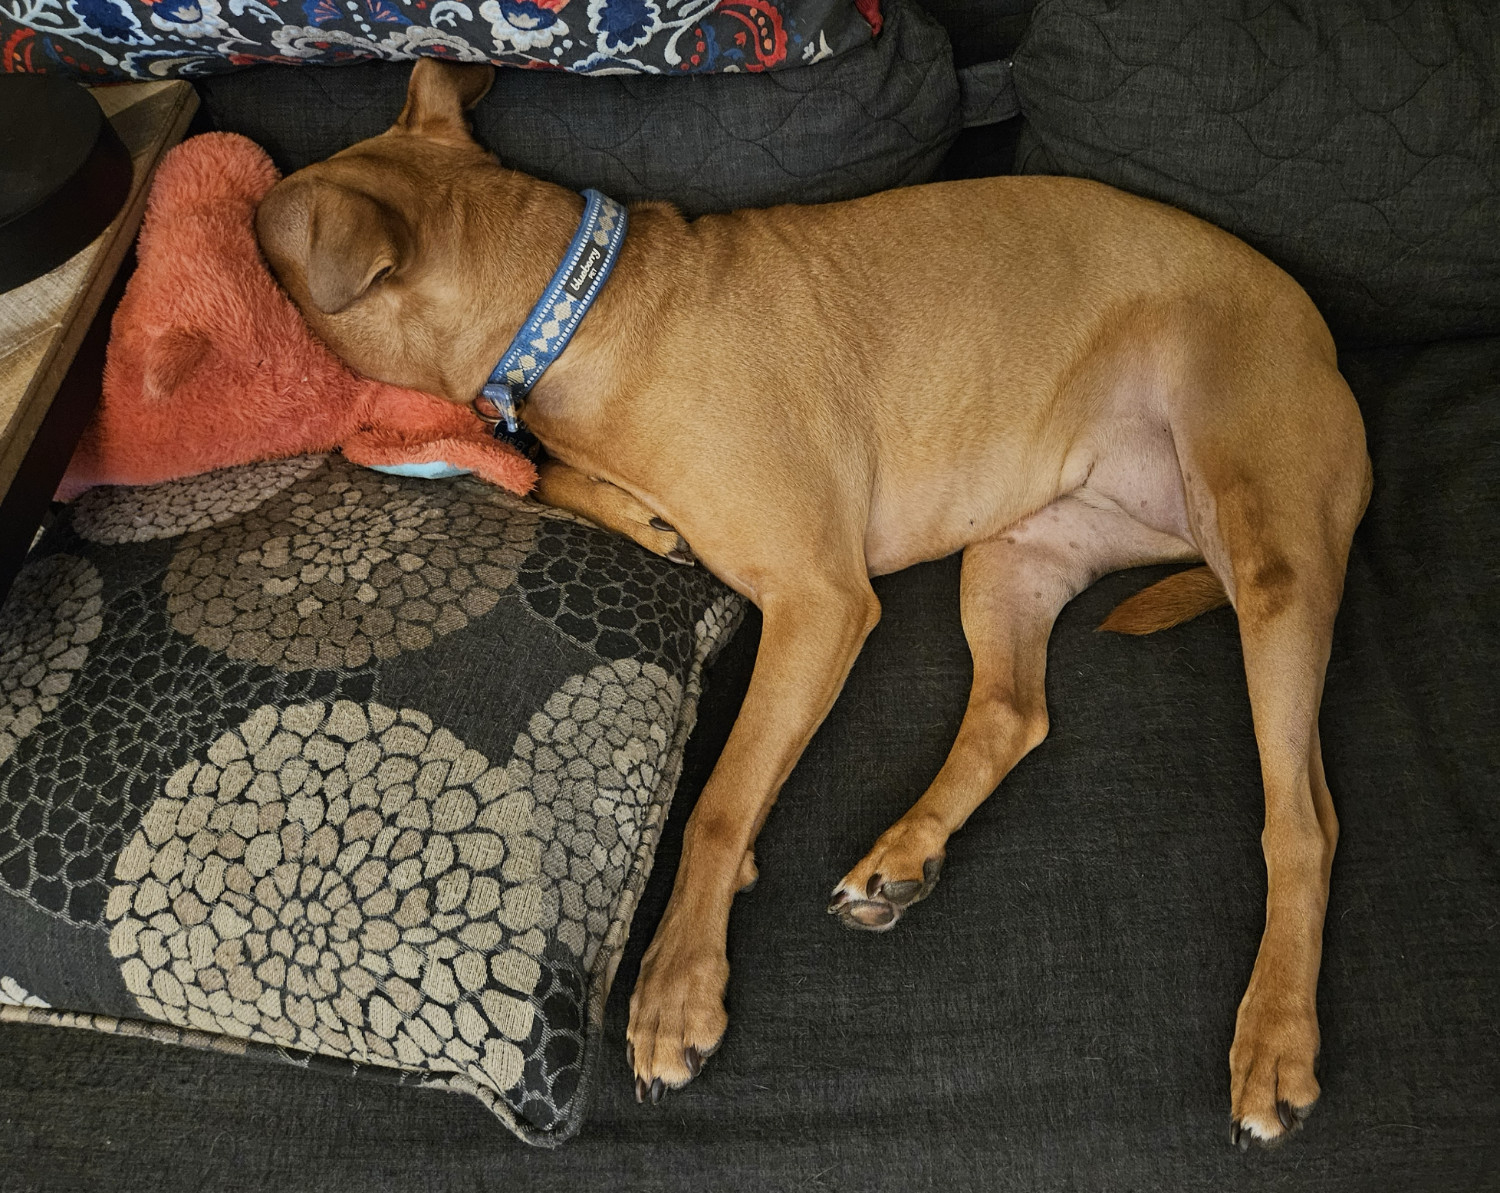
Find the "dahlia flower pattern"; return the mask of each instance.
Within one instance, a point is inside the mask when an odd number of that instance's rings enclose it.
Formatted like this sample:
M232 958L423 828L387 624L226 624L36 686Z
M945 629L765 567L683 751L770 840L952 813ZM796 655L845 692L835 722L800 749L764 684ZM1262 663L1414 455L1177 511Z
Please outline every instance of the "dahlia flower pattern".
M520 1081L524 1058L517 1044L531 1035L546 922L558 913L535 882L540 867L524 796L510 797L505 772L418 713L343 701L261 709L174 774L117 860L107 916L126 986L146 1014L175 1023L378 1064L453 1068L504 1092Z
M713 600L723 587L702 569L641 567L641 551L634 543L572 519L547 517L538 526L535 548L518 571L516 586L528 610L586 650L609 659L634 658L668 666L693 654L693 612Z
M494 607L534 545L539 518L536 508L476 481L450 491L332 460L326 470L253 509L229 526L211 528L186 538L172 559L164 585L174 629L234 659L290 670L356 667L431 645L435 637L459 631Z
M42 999L32 995L10 976L0 975L0 1005L49 1009L49 1004Z
M526 1141L554 1143L578 1128L581 1093L598 1052L605 1000L649 868L695 714L702 668L744 606L702 570L672 566L578 521L465 478L437 483L368 472L334 456L239 469L147 489L96 489L73 505L38 544L0 618L0 892L0 937L15 922L25 948L0 986L0 1020L79 1027L232 1053L263 1051L292 1062L459 1090L479 1099ZM74 991L72 1007L47 1007L56 990Z
M197 476L132 488L123 500L119 488L106 486L88 490L71 504L72 525L80 535L93 542L114 544L170 538L214 526L257 507L270 497L317 470L324 462L324 457L313 455L219 470Z
M669 752L682 687L658 667L623 659L567 680L519 737L509 765L497 766L419 712L341 701L261 708L172 775L116 861L106 919L126 987L145 1014L176 1024L375 1064L461 1073L503 1095L520 1084L529 1057L552 1043L548 1032L535 1032L544 968L555 982L558 946L569 969L591 970L646 827L654 828L661 809L652 805ZM569 1017L575 1037L583 1025L581 991Z
M56 711L43 715L0 767L0 887L45 912L83 928L101 924L109 889L108 868L185 750L265 702L287 703L369 691L373 677L356 673L340 677L328 671L280 672L210 654L170 629L159 593L135 587L108 600L101 614L80 620L73 636L98 634ZM79 563L92 576L93 565L53 555L26 565L14 591L20 593L23 585L45 587L47 574ZM17 613L24 595L6 606L2 633L15 634Z
M0 624L0 765L11 757L23 739L36 730L46 715L53 712L87 659L89 644L101 633L101 581L96 569L84 559L61 555L44 559L21 571L4 606L4 620Z

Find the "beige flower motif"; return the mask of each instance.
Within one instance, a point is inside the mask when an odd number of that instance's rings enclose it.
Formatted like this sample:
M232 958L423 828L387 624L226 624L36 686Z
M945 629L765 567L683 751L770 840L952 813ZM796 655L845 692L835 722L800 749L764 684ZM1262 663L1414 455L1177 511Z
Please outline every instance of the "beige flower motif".
M182 1026L381 1064L458 1073L503 1094L521 1079L543 952L553 939L570 948L589 973L612 924L643 833L659 830L661 784L681 758L669 736L677 725L682 687L659 667L621 659L567 680L517 738L511 762L500 768L419 712L344 701L261 708L173 775L118 858L105 917L125 984L145 1014Z
M511 790L506 772L419 713L341 701L262 709L211 745L206 761L189 763L174 774L119 857L106 917L125 984L145 1013L175 1024L377 1064L458 1072L502 1092L518 1082L535 1011L525 999L539 981L544 921L556 917L556 898L538 886L540 851L530 834L530 799Z
M105 544L149 541L177 536L215 526L252 509L317 470L324 462L324 456L312 455L225 469L148 486L124 487L100 486L83 493L72 504L72 525L83 538Z
M42 999L31 994L14 979L5 975L0 975L0 1005L50 1009L50 1005Z
M656 825L665 810L656 803L682 699L681 685L660 667L627 659L597 666L587 674L570 677L530 721L527 732L519 736L507 774L513 788L534 800L533 828L541 848L541 871L559 897L555 932L590 972L617 908L621 888L644 831Z
M5 603L5 617L0 626L0 764L10 759L22 740L37 728L46 714L54 710L87 659L88 647L102 630L102 581L92 564L76 557L58 554L31 563L22 569Z
M534 508L479 482L454 481L443 493L424 493L421 482L404 481L331 459L326 473L244 515L225 530L209 529L184 540L163 582L174 629L230 657L289 670L353 667L425 647L491 610L534 545L539 517Z

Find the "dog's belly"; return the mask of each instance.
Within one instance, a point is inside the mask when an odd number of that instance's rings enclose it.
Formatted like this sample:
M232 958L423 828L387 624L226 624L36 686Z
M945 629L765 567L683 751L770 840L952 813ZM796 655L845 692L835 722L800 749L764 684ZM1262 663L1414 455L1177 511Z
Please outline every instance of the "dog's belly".
M902 455L902 470L881 463L867 527L865 548L868 572L876 576L947 555L1003 533L1067 494L1081 494L1088 502L1115 506L1136 525L1125 529L1132 542L1150 543L1163 560L1196 557L1180 465L1162 399L1164 380L1123 360L1111 361L1112 385L1093 419L1065 434L1051 421L1018 436L1008 418L987 423L961 417L946 424L961 428L961 442L952 444L946 464Z

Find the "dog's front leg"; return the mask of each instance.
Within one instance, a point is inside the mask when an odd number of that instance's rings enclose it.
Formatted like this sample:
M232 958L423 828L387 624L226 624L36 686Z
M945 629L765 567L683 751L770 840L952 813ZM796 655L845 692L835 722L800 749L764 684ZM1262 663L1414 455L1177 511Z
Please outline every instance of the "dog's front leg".
M627 1057L635 1073L637 1097L658 1101L665 1089L679 1087L697 1075L704 1059L718 1047L728 1023L723 1001L728 975L726 942L730 904L751 873L746 867L749 852L781 786L834 701L863 642L878 618L879 605L864 576L837 583L806 584L759 599L765 621L754 673L739 716L718 763L685 827L681 858L673 892L642 965L630 1006Z
M596 524L631 539L648 550L677 563L691 564L695 561L689 546L671 525L656 516L629 493L607 481L589 476L559 461L548 459L540 464L534 495L545 504L578 514Z

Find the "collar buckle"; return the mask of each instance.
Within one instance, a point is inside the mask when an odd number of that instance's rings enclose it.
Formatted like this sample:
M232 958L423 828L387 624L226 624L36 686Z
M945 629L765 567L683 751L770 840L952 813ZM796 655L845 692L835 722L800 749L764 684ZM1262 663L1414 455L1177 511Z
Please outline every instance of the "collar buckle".
M514 389L509 383L492 381L485 384L471 405L478 417L488 425L498 430L501 425L511 434L517 433L521 426L519 411L521 403L516 397Z
M519 411L539 377L562 352L612 270L624 239L628 221L626 208L596 191L586 190L584 214L567 252L539 301L471 405L476 415L493 429L495 437L515 445L534 459L541 446L523 425Z

